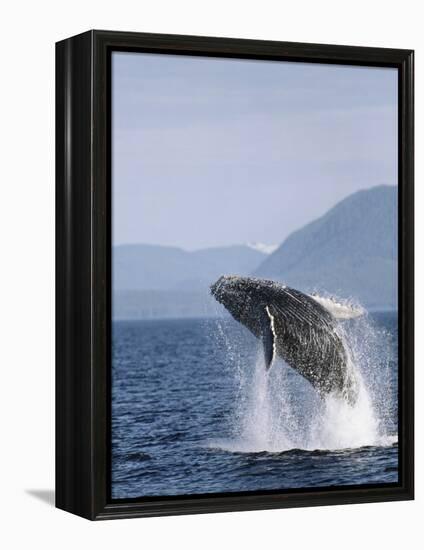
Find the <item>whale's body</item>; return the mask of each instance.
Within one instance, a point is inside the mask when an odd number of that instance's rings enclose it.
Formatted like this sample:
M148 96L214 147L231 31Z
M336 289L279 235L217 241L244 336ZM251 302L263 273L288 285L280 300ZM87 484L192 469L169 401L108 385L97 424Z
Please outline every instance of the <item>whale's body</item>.
M269 368L277 355L312 384L320 395L331 394L342 396L352 404L356 401L357 394L355 377L349 364L349 352L341 336L336 317L323 304L322 300L272 281L246 277L224 276L211 286L211 293L231 314L234 318L248 328L263 343L266 367Z

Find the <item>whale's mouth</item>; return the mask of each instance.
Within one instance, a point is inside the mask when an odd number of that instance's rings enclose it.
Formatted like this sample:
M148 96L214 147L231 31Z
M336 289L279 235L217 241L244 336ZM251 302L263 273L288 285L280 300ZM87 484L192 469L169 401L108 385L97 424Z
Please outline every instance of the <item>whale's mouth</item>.
M211 285L210 286L210 292L213 297L219 301L220 301L221 292L220 291L223 283L222 279L224 277L220 277L216 282Z
M212 295L216 300L226 306L227 299L231 297L240 299L240 289L237 288L237 284L240 279L236 276L221 276L217 281L210 286L210 291Z
M241 322L247 326L246 322L252 316L249 314L251 305L251 299L244 279L240 277L231 275L225 275L220 277L217 281L210 286L210 290L211 294L237 321Z

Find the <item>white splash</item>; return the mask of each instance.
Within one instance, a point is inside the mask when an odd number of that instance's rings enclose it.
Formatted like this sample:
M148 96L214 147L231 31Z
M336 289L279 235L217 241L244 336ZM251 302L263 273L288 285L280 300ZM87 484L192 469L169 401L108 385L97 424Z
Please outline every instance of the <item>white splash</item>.
M356 318L365 314L365 310L361 307L353 304L346 301L339 301L334 298L321 296L316 294L312 294L311 296L315 301L321 305L328 311L337 319L343 320Z
M268 372L265 368L262 349L258 346L258 354L252 366L238 365L236 371L238 379L239 393L233 419L233 437L226 440L210 442L210 446L233 452L281 452L293 449L316 450L337 450L370 446L386 446L397 442L397 436L388 429L383 406L376 406L377 393L385 392L385 398L390 399L390 389L379 380L375 380L375 354L384 352L388 344L377 345L378 339L370 322L360 319L349 337L349 345L353 353L351 367L354 371L358 386L358 399L353 407L341 397L329 395L321 399L311 385L277 357L274 366Z

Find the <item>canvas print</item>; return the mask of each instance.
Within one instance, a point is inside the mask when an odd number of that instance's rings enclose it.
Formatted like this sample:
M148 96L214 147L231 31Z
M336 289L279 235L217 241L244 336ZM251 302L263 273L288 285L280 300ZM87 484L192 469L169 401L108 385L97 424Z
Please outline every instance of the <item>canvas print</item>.
M112 225L111 271L112 275L111 426L111 499L282 491L398 484L398 78L397 69L332 64L271 61L143 53L113 52L111 77Z

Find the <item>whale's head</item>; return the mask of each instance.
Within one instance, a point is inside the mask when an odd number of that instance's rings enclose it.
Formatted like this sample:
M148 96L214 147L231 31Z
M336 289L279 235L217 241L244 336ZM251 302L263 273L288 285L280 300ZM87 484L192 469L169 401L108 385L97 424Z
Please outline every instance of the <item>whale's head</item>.
M231 275L223 275L210 287L211 293L217 301L226 307L230 311L236 311L242 308L245 301L250 296L250 286L247 281L248 278Z
M245 277L230 275L226 275L220 277L210 288L212 296L227 309L234 318L249 328L255 333L257 332L257 322L265 310L265 308L275 297L282 287L277 283L251 277Z

